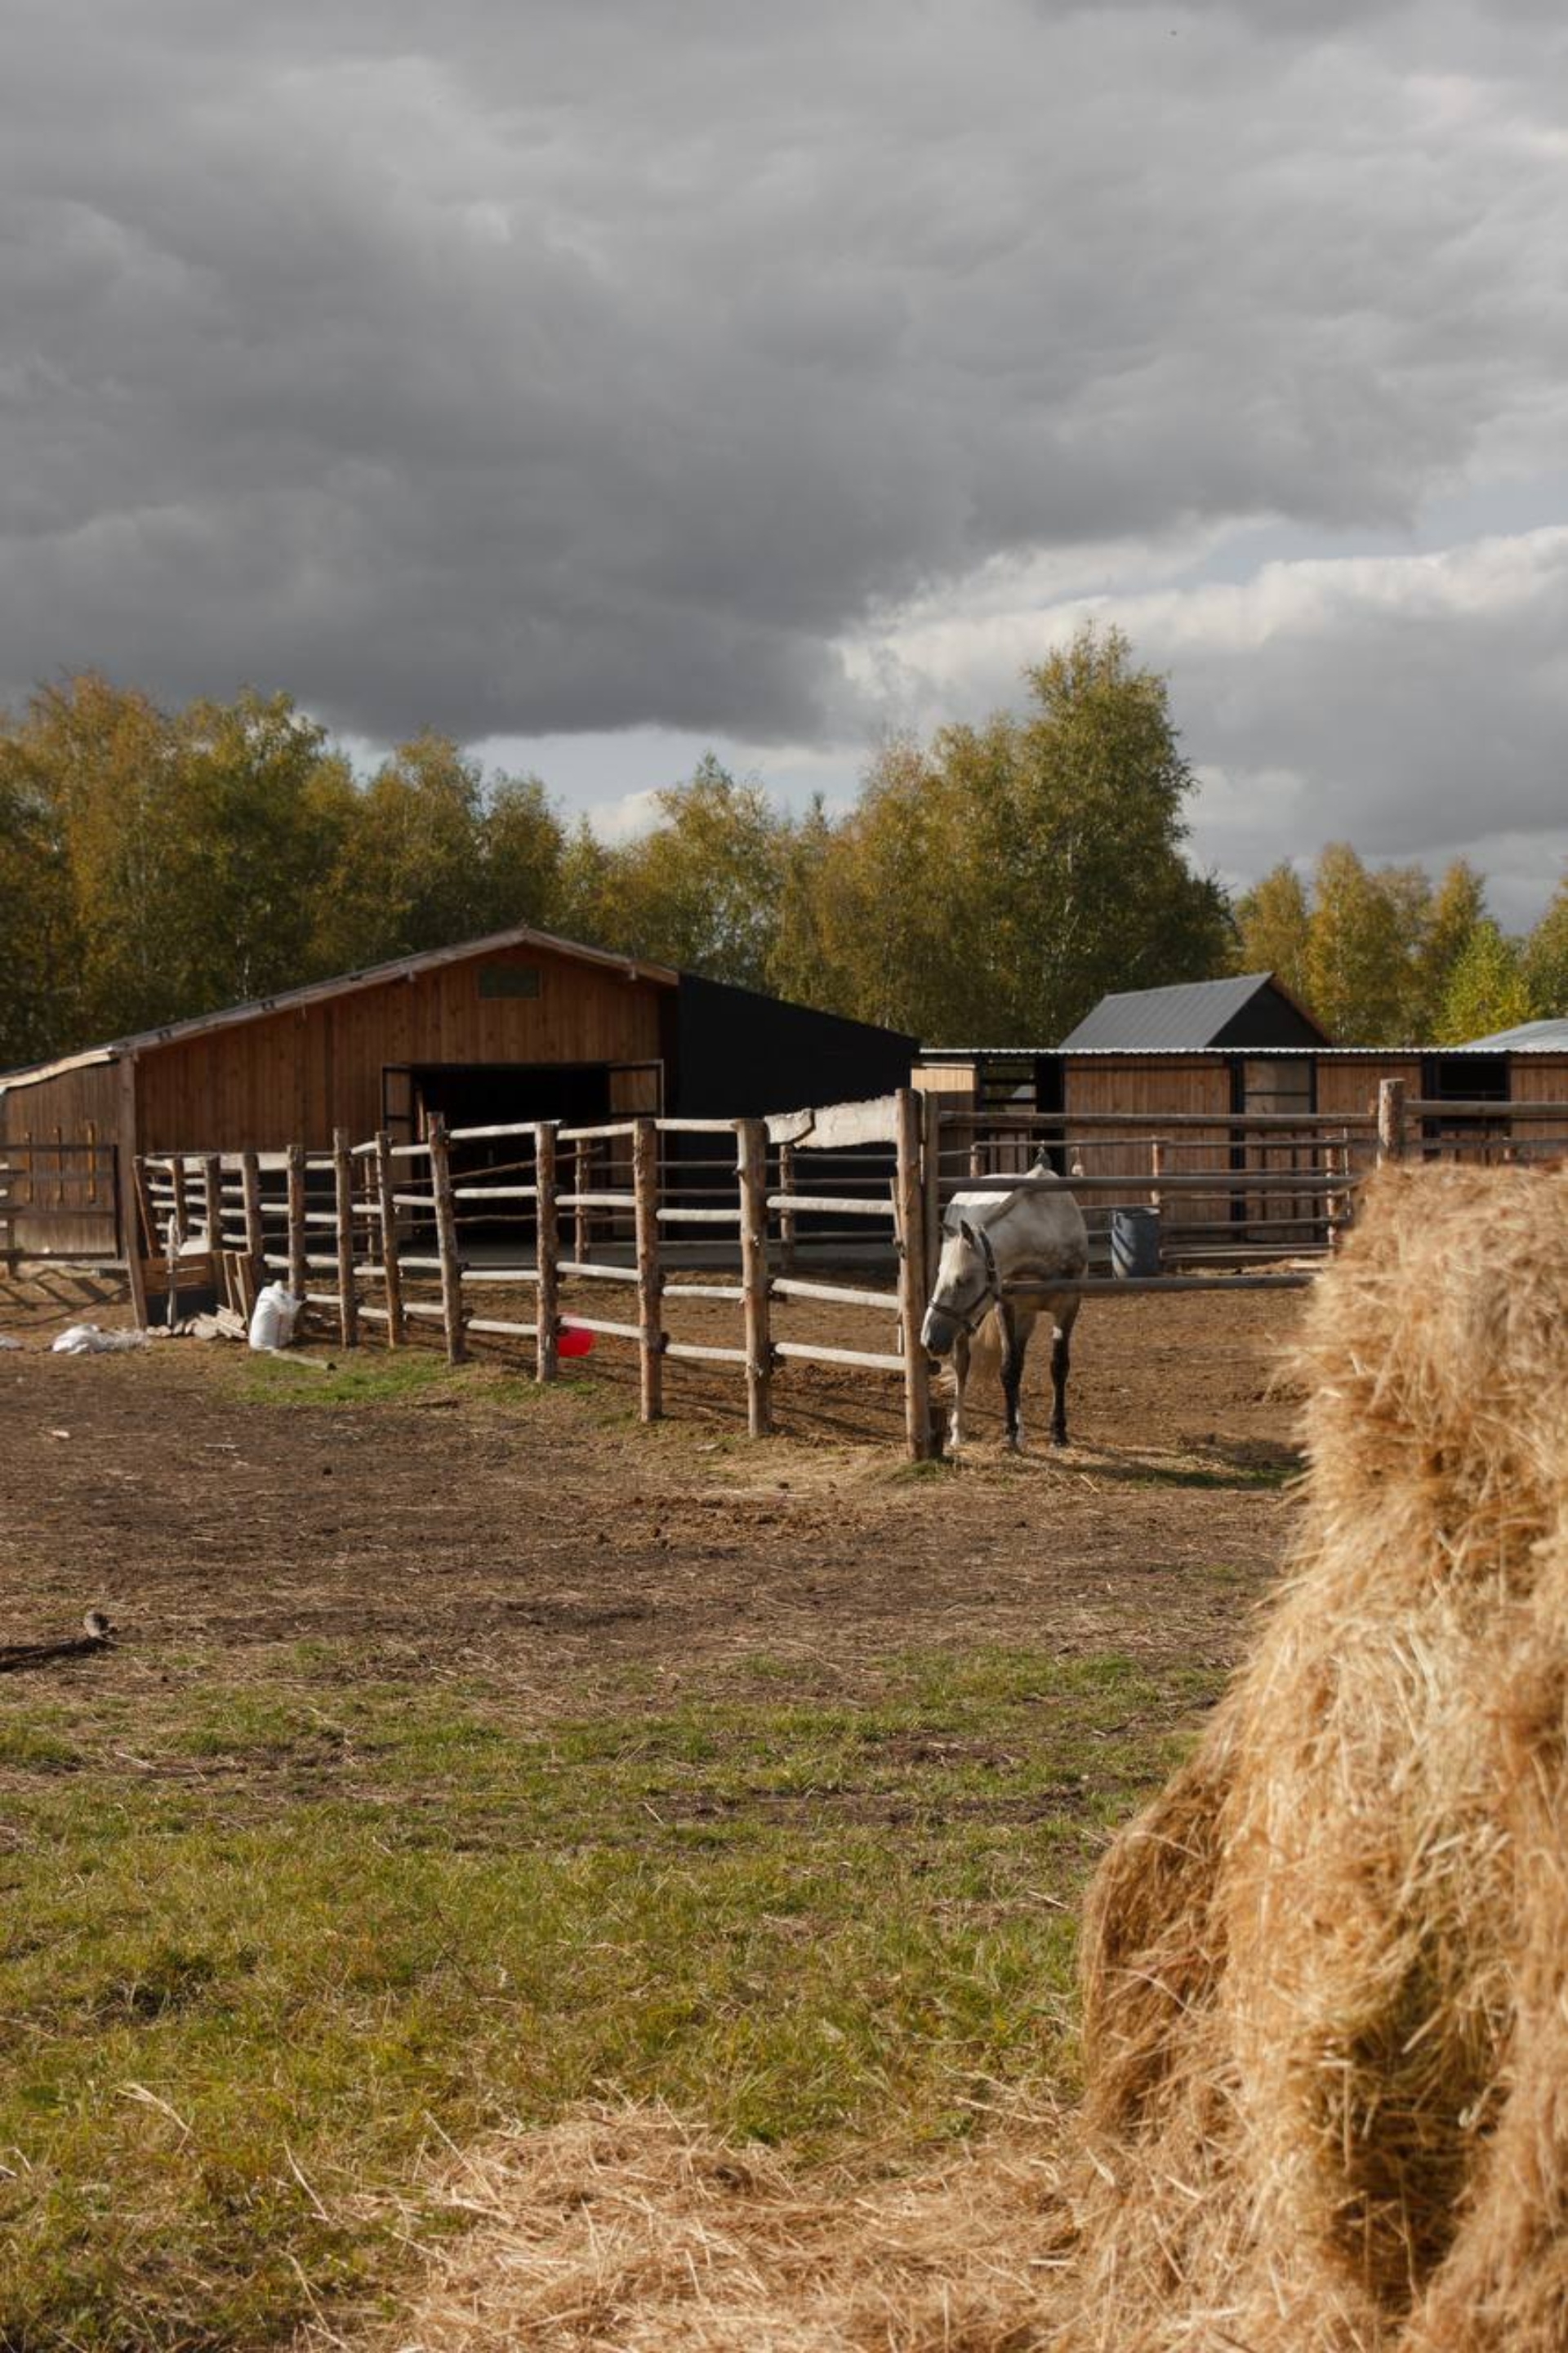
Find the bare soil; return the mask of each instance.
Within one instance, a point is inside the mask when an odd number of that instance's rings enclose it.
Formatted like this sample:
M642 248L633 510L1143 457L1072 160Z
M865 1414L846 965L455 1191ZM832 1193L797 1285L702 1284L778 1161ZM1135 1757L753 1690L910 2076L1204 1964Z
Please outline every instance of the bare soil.
M300 1641L346 1646L340 1672L498 1681L542 1713L643 1689L710 1688L758 1662L852 1682L889 1651L997 1643L1223 1665L1235 1656L1289 1536L1294 1406L1277 1376L1300 1309L1295 1293L1089 1303L1075 1341L1071 1447L1045 1446L1045 1348L1029 1366L1033 1437L1022 1460L1003 1454L993 1413L959 1466L916 1472L900 1461L901 1398L895 1377L790 1364L776 1384L781 1435L749 1444L736 1368L668 1365L664 1424L638 1426L635 1352L606 1340L552 1392L531 1388L522 1345L373 1402L333 1402L334 1378L305 1366L258 1366L235 1346L168 1338L126 1356L54 1356L48 1340L69 1321L125 1322L112 1282L50 1270L0 1288L0 1330L22 1344L0 1354L0 1644L54 1643L76 1631L85 1607L107 1609L121 1637L106 1655L53 1664L47 1672L119 1680L180 1674L216 1648L263 1677ZM879 1319L814 1305L793 1310L788 1333L889 1347ZM735 1339L737 1309L680 1301L679 1336ZM382 1369L389 1363L377 1340L341 1363ZM627 1315L601 1294L579 1312Z

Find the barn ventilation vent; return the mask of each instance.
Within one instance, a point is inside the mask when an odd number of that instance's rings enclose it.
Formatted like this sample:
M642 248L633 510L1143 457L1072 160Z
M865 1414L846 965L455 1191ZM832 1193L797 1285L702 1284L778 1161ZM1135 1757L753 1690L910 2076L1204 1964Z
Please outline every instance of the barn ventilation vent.
M480 999L521 998L538 998L541 991L541 975L539 966L509 965L479 965L478 974L479 992Z

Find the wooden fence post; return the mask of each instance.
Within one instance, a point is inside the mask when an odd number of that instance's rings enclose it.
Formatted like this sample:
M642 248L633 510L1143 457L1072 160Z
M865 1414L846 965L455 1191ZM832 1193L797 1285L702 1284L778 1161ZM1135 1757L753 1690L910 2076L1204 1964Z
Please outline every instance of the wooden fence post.
M381 1237L381 1260L387 1323L387 1342L390 1349L403 1345L405 1335L391 1132L384 1129L375 1135L375 1176Z
M333 1133L334 1194L340 1333L342 1345L346 1349L358 1345L358 1307L354 1271L353 1165L348 1130L338 1126Z
M308 1286L308 1230L306 1221L305 1152L302 1144L289 1144L287 1154L287 1184L289 1291L303 1303Z
M559 1324L558 1292L559 1238L557 1225L557 1153L555 1127L546 1122L535 1126L536 1240L537 1301L536 1380L545 1384L557 1378Z
M1149 1205L1157 1214L1163 1209L1161 1182L1165 1172L1166 1145L1163 1138L1155 1138L1151 1140L1151 1180L1149 1193Z
M662 1417L663 1332L661 1326L662 1277L659 1260L658 1138L656 1120L644 1116L634 1122L633 1154L634 1217L640 1335L640 1419L648 1422Z
M172 1192L172 1219L175 1241L181 1245L188 1239L189 1224L185 1166L183 1155L176 1154L170 1156L169 1170Z
M919 1099L912 1089L900 1089L897 1094L897 1165L895 1187L899 1258L899 1294L903 1348L907 1447L911 1461L928 1460L931 1451L929 1364L920 1334L926 1303L921 1152L921 1124Z
M591 1232L589 1212L582 1198L591 1188L592 1170L592 1145L586 1139L579 1139L574 1146L574 1191L576 1197L574 1223L574 1258L581 1262L588 1259Z
M437 1115L432 1119L427 1136L437 1240L447 1350L449 1363L459 1364L465 1359L460 1261L451 1175L448 1135L445 1120Z
M792 1208L779 1211L780 1261L785 1273L794 1271L796 1261L795 1251L797 1227L795 1211ZM796 1155L794 1145L781 1143L778 1153L778 1191L784 1196L792 1196L796 1190Z
M258 1291L266 1282L265 1261L265 1231L261 1205L261 1194L258 1155L253 1149L241 1154L242 1209L246 1239L246 1250L251 1265L253 1291Z
M929 1299L936 1284L942 1248L941 1159L942 1098L933 1092L920 1095L921 1120L921 1152L922 1180L923 1280L925 1299Z
M133 1155L128 1173L123 1165L124 1145L118 1144L110 1147L113 1159L115 1197L118 1206L117 1213L123 1241L131 1303L136 1326L145 1330L148 1320L143 1259L143 1215L138 1181L138 1173Z
M1327 1193L1325 1206L1328 1223L1327 1246L1331 1254L1342 1248L1344 1236L1341 1222L1351 1209L1350 1176L1350 1137L1347 1130L1342 1137L1329 1140L1327 1147L1328 1174L1337 1180L1340 1188Z
M757 1439L773 1431L772 1399L773 1360L769 1296L766 1125L761 1119L744 1118L735 1121L741 1219L741 1248L749 1436Z
M207 1223L207 1249L212 1256L212 1278L216 1283L216 1265L224 1240L224 1166L216 1153L203 1153L203 1216Z
M1382 1166L1390 1161L1399 1161L1405 1156L1406 1145L1405 1110L1405 1086L1403 1078L1386 1078L1380 1082L1377 1104L1377 1165Z

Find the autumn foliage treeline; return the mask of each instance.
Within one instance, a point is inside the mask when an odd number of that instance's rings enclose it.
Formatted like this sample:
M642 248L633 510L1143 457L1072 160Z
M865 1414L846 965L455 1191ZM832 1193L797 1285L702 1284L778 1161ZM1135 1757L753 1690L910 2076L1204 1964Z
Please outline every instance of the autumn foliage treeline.
M1488 917L1479 879L1458 865L1436 883L1417 868L1371 870L1342 845L1324 850L1310 884L1282 867L1235 903L1184 852L1193 778L1171 722L1165 680L1138 666L1122 637L1089 631L1027 673L1024 710L882 748L847 813L791 816L708 758L689 780L658 793L652 828L616 846L566 820L538 778L486 774L452 742L428 734L399 747L369 776L284 695L162 711L146 696L87 674L39 691L22 714L0 718L0 1069L377 961L524 923L953 1043L1053 1042L1106 991L1269 966L1313 1007L1333 1035L1357 1042L1470 1036L1535 1012L1568 1011L1568 892L1526 944L1507 941Z

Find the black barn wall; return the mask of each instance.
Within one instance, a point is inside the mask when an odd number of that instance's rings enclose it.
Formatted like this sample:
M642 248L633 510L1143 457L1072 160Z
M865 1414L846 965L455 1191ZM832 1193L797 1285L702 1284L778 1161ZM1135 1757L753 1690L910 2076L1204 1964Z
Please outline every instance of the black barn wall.
M689 1117L752 1116L784 1110L879 1095L910 1083L917 1046L914 1038L777 1000L741 988L682 974L678 993L674 1113Z

